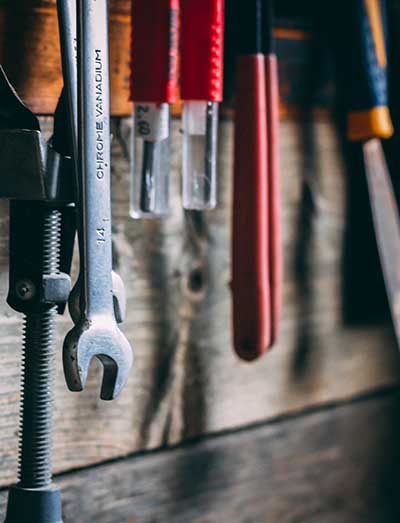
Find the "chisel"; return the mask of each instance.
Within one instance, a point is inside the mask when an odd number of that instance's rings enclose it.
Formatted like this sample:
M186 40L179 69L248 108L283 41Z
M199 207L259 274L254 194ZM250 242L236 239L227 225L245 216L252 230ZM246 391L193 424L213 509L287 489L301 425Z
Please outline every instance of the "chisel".
M133 155L130 214L134 218L160 217L168 213L170 161L170 106L177 100L177 71L179 36L179 0L132 0L131 85L131 97L134 103Z
M398 343L400 339L400 221L392 184L381 141L392 136L393 130L388 104L387 51L387 17L385 0L351 0L346 5L345 29L344 34L346 39L344 57L346 64L346 71L348 110L347 136L350 141L362 143L367 181L376 238L393 322Z
M218 109L223 97L223 52L224 30L224 0L182 0L181 5L182 12L181 23L181 95L183 102L183 152L182 179L183 207L187 209L200 210L211 209L216 206L218 137Z

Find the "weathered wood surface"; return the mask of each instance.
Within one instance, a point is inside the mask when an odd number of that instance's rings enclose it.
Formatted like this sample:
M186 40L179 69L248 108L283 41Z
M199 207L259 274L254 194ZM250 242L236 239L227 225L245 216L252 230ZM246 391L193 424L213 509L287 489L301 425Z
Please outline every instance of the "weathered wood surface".
M261 361L250 365L238 361L231 351L229 273L229 242L232 157L232 124L226 120L221 126L220 205L217 211L203 214L182 213L178 192L179 180L179 135L177 122L174 127L172 213L168 220L135 222L128 219L128 151L130 121L115 122L113 153L114 248L115 266L125 281L128 295L128 316L123 328L136 349L136 365L128 387L116 402L105 403L98 400L99 370L94 369L85 392L76 395L66 390L61 368L62 337L70 326L69 317L59 318L55 426L55 470L61 471L83 466L135 452L180 442L186 438L263 421L314 406L351 397L362 392L399 383L399 361L390 327L349 327L342 324L341 275L345 192L343 168L333 127L327 120L304 124L287 121L281 123L283 220L286 266L282 331L279 345ZM5 485L15 480L16 471L17 425L21 320L5 303L7 288L7 204L2 204L0 217L0 276L4 299L0 303L0 323L2 335L0 341L0 484ZM304 212L303 181L306 172L316 206L312 213ZM308 149L305 157L302 151L306 140ZM45 127L49 130L50 120L44 120ZM309 232L299 236L299 230Z
M126 459L56 479L63 491L63 523L168 523L217 523L234 521L240 523L395 523L399 521L400 507L398 494L400 457L398 443L400 435L400 397L398 391L379 398L360 401L287 420L207 439L179 448ZM4 512L5 492L0 497L0 513Z

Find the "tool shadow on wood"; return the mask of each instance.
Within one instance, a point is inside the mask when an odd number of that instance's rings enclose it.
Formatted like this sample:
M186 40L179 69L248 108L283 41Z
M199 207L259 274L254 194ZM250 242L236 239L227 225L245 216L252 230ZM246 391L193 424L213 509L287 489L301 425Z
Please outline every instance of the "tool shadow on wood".
M324 212L324 193L321 178L323 172L315 122L315 111L317 107L329 108L332 104L332 59L330 55L329 34L327 30L325 18L317 8L310 19L312 30L309 34L309 39L304 49L302 79L303 84L302 95L297 101L300 116L299 125L300 146L303 152L300 165L301 191L298 212L298 228L295 237L294 274L297 293L303 316L303 321L299 323L296 346L293 353L291 373L294 381L303 381L309 379L311 374L319 368L319 354L313 342L315 337L312 315L315 304L315 287L313 283L313 259L318 238L318 224Z

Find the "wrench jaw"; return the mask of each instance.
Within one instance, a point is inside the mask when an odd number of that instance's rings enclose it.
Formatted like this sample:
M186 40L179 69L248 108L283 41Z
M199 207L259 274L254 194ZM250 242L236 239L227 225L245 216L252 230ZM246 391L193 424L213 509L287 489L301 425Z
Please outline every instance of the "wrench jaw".
M104 370L100 397L104 400L111 400L117 397L127 382L133 362L133 354L129 343L125 336L119 328L116 322L110 322L109 318L100 316L91 321L85 320L78 323L66 336L63 349L63 362L67 385L70 390L76 392L82 391L85 387L91 361L95 356L102 364Z

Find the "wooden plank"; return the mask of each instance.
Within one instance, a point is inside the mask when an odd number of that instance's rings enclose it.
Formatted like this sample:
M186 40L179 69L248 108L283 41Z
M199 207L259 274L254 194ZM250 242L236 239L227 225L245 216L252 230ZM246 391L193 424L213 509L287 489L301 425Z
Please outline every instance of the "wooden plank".
M73 394L66 390L61 367L62 338L71 325L68 316L59 319L55 419L55 470L62 471L126 455L135 451L177 443L190 437L242 426L398 383L400 374L398 356L390 328L379 326L350 327L343 324L341 286L345 198L345 186L339 146L332 124L328 121L304 124L288 120L281 123L283 220L286 267L282 329L279 345L265 359L250 365L238 361L231 350L229 273L230 209L232 158L232 125L228 120L221 125L220 205L216 211L203 214L182 212L179 195L180 152L179 123L174 122L174 138L171 215L167 220L134 222L128 218L128 160L130 120L114 121L113 167L114 257L116 269L125 280L128 298L128 316L123 328L134 346L136 355L135 369L127 388L119 399L108 404L98 400L100 371L95 364L85 393ZM17 424L21 319L1 300L0 305L0 485L16 480ZM7 204L0 205L0 284L5 293L7 286ZM305 173L315 206L312 212L307 211L302 189ZM301 230L309 231L299 239L299 215L302 215ZM50 132L50 120L43 119L46 132ZM302 153L305 139L308 144L308 157Z
M274 523L394 523L398 521L399 506L398 497L398 442L400 435L400 396L398 392L378 398L359 401L277 423L264 425L244 431L203 440L180 448L131 458L62 477L57 480L63 491L64 511L64 523L137 523L187 523L210 523L234 521L238 523L258 523L266 521ZM1 512L4 508L5 492L0 496Z
M7 0L0 0L0 61L18 93L32 111L41 114L53 114L62 88L61 62L56 0L18 0L18 3ZM129 70L130 57L129 53L130 43L130 0L110 0L110 22L109 26L110 56L111 110L115 116L127 115L131 113L129 86L130 79Z

